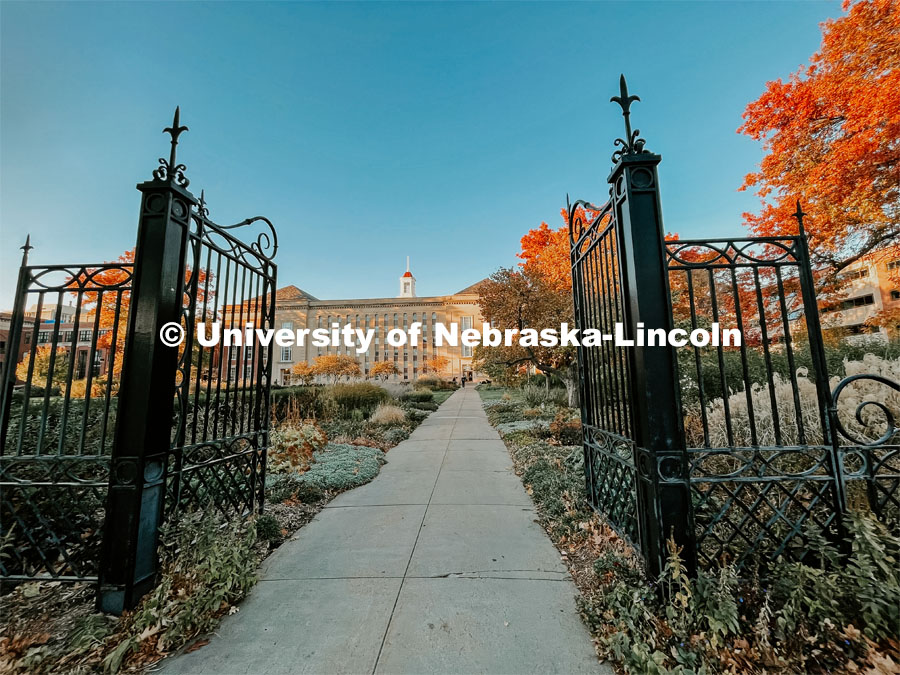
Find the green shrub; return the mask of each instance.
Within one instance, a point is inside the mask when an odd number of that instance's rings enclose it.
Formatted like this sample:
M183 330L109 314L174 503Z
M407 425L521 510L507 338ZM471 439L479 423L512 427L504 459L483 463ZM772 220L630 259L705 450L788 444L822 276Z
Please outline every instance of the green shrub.
M138 651L148 650L151 640L155 651L163 652L177 649L198 634L211 630L231 605L242 599L255 583L257 561L254 551L256 528L253 519L224 520L214 512L195 512L181 515L177 526L169 525L161 530L161 582L144 597L140 604L127 619L116 647L104 657L103 668L110 672L116 672L128 657Z
M380 404L388 400L390 396L386 390L374 384L363 382L350 384L338 384L327 387L327 391L339 408L346 412L359 409L367 414Z
M415 391L403 393L398 397L400 401L415 403L430 402L434 400L434 395L432 391L428 390L422 390L420 391Z
M435 375L424 375L416 380L414 384L414 389L419 390L427 389L433 391L453 391L457 389L459 385L444 379Z
M256 535L259 540L271 542L277 541L282 538L281 528L276 518L269 514L262 514L256 520Z
M485 410L490 423L495 426L502 423L520 421L524 419L523 406L508 402L498 402L489 406L485 406Z
M699 570L695 578L689 578L674 544L670 540L664 573L653 583L646 579L634 562L603 555L593 566L602 584L598 605L583 598L581 605L605 649L630 672L733 672L725 666L735 653L743 655L746 671L811 672L843 671L849 662L865 664L875 648L895 640L900 618L900 589L897 568L900 541L874 519L852 516L849 523L849 556L843 560L835 547L814 529L806 533L817 563L778 561L763 573L772 582L769 589L744 569L742 581L733 564L712 570ZM846 670L860 671L860 665Z
M43 419L44 402L43 398L30 398L27 406L14 401L10 408L10 417L4 455L14 455L23 423L24 427L22 454L56 454L62 437L62 455L87 454L111 454L115 428L117 398L111 398L108 417L106 413L104 400L92 399L86 404L86 399L70 399L66 406L66 399L52 396L48 401L43 433L39 433ZM84 446L81 450L81 434L83 424L85 429ZM37 448L37 439L41 435L41 447Z
M436 376L430 375L426 375L418 378L414 383L414 389L419 390L439 390L442 388L443 380Z
M398 444L409 438L410 432L406 429L402 427L394 427L385 431L383 436L386 443L393 446Z
M301 471L305 469L312 457L314 452L323 448L328 440L326 433L313 421L292 423L283 423L270 433L270 443L268 454L267 468L270 472L277 473L292 471Z
M419 423L427 417L428 417L428 411L417 409L419 408L411 408L413 407L407 409L406 413L409 420L417 424Z
M295 499L305 504L314 504L325 497L323 490L317 486L300 480L300 474L292 473L267 475L266 480L266 499L271 503L281 503L290 499Z
M348 418L339 418L325 422L322 426L331 440L336 440L340 438L355 438L364 435L366 427L365 420L356 420Z
M434 412L439 408L438 404L432 401L417 401L410 404L413 408L424 411Z
M526 404L531 407L538 407L546 402L548 394L546 387L532 384L526 384L522 389L522 396Z
M549 425L549 430L551 437L561 445L567 446L582 445L582 427L580 419L572 419L570 414L566 411L560 411Z
M384 453L375 448L345 444L335 444L329 443L325 449L315 454L313 463L308 471L299 477L300 482L330 491L341 491L367 483L377 475L384 460Z

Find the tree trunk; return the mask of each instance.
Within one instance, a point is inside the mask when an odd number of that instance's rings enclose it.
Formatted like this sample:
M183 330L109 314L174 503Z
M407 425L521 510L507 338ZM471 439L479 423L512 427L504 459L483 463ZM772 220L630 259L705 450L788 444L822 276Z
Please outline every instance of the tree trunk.
M565 371L563 379L567 391L569 407L576 408L580 408L580 395L579 388L577 364L573 363Z

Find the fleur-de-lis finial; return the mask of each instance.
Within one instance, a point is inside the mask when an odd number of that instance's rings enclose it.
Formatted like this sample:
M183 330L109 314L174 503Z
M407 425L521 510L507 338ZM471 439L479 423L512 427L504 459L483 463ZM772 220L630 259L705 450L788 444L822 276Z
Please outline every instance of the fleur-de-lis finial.
M802 211L801 204L798 198L796 201L796 212L791 215L797 220L798 224L799 233L801 236L805 236L805 231L803 221L804 216L809 215Z
M632 131L630 120L630 107L633 102L642 100L637 95L629 95L626 80L623 73L620 77L620 95L611 97L610 101L618 104L621 108L625 123L626 134L624 139L618 139L613 143L617 146L623 146L615 151L612 158L614 162L625 155L642 153L645 141L638 137L640 133L638 129Z
M188 127L180 124L180 107L176 105L172 126L164 128L162 133L168 133L171 138L170 156L168 161L162 158L159 159L160 166L152 173L157 180L167 180L185 188L189 185L189 181L184 174L186 167L185 165L176 163L176 149L179 137L183 132L188 130Z
M188 126L180 126L180 106L176 106L172 126L164 129L162 133L168 133L171 137L171 147L169 165L173 167L176 166L175 160L176 156L176 147L178 143L178 138L183 132L188 130Z
M201 189L201 193L199 198L198 207L198 211L201 216L205 217L209 215L209 210L205 198L205 190Z
M27 265L30 249L31 251L34 247L30 243L30 234L28 234L24 246L20 247L23 251L22 266Z
M639 97L635 95L628 95L627 84L624 74L620 74L620 96L611 97L610 102L615 102L619 104L623 111L626 120L626 124L628 124L628 117L630 113L630 106L635 101L640 101Z

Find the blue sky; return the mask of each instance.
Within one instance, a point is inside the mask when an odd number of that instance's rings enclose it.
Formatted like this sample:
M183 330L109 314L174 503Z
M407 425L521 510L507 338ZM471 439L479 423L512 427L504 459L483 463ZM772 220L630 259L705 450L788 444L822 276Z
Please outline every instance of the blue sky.
M162 133L177 103L190 130L180 138L179 159L187 164L192 189L205 188L213 219L228 224L256 214L271 217L279 232L279 285L294 283L320 298L393 297L408 254L421 296L454 292L513 262L521 235L544 220L557 228L565 196L603 201L613 139L623 132L618 107L608 102L623 71L642 102L634 104L631 117L652 150L664 156L660 167L665 228L690 237L740 233L742 211L756 209L758 198L736 190L761 158L760 144L736 134L744 107L761 93L766 81L788 75L808 59L820 42L819 21L841 14L838 2L696 2L424 4L177 3L1 3L0 19L0 308L10 307L22 241L31 233L33 264L108 261L134 245L139 202L135 184L147 179L168 145Z

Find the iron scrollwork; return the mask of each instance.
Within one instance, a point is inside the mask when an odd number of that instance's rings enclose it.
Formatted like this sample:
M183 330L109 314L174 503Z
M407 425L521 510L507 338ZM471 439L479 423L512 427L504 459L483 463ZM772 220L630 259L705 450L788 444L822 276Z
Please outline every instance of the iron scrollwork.
M898 432L893 413L883 402L870 400L860 402L856 407L854 417L861 426L865 427L872 426L863 418L863 411L870 407L876 408L883 415L886 428L885 432L875 440L866 439L857 435L846 428L838 415L840 394L851 384L863 380L868 380L880 383L900 392L900 384L883 376L872 374L856 374L845 378L838 384L832 393L832 403L831 410L836 430L845 438L860 446L871 447L884 445L890 442Z

